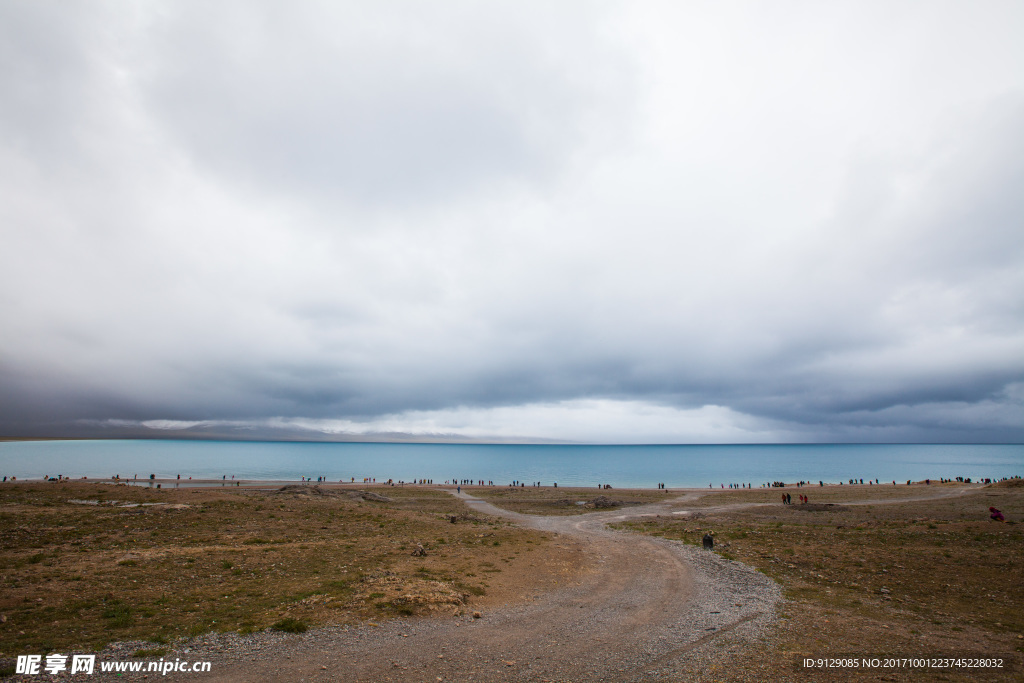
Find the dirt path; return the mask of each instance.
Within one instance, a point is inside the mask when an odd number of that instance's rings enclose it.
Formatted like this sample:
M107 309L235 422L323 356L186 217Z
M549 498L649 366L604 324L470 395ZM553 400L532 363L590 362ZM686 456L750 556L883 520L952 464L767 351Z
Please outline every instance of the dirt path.
M478 620L471 616L396 619L379 626L323 628L299 636L268 632L244 636L230 634L206 636L164 657L213 662L213 675L168 675L169 680L278 681L674 681L726 664L728 657L762 638L782 597L777 584L746 566L681 543L609 530L607 523L645 516L719 512L778 504L746 502L682 509L678 505L694 502L705 494L693 491L671 500L632 508L570 516L534 516L505 511L473 496L449 491L476 511L560 536L565 543L576 543L584 550L588 570L576 585L534 595L530 602L490 610ZM890 499L843 501L841 505L884 505L964 495L970 486Z
M395 619L380 626L323 628L299 636L268 632L244 636L229 634L204 637L163 657L213 662L212 674L168 674L168 680L277 681L635 681L679 680L756 640L773 618L780 593L775 583L750 568L684 544L608 530L605 524L629 517L671 513L668 503L574 516L542 517L512 513L453 490L473 509L558 535L584 549L588 569L578 584L534 596L531 602L489 611L481 617ZM118 679L142 678L128 673Z

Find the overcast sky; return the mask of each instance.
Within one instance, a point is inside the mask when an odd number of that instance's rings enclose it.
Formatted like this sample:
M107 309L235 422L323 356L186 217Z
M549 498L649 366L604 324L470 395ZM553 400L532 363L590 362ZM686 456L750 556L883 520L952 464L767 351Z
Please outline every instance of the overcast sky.
M1024 441L1024 4L1017 2L358 2L60 2L5 0L0 7L0 434L96 434L131 427L161 433L180 428L283 429L346 435L385 433L611 442Z

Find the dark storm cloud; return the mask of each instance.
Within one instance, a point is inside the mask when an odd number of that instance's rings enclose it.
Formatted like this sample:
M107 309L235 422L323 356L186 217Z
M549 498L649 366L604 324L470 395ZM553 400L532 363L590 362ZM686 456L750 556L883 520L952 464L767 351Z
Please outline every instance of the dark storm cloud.
M983 17L960 5L936 5L927 11L858 3L773 15L671 5L417 3L298 5L168 3L141 6L10 3L0 9L0 235L0 434L406 434L611 441L1020 441L1024 431L1024 79L1019 71L1021 8L997 4Z

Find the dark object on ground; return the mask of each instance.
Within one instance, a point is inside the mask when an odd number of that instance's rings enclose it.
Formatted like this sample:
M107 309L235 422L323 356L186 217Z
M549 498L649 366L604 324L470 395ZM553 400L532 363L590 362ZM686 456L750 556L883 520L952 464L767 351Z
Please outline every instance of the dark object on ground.
M703 548L707 550L712 550L714 546L714 540L710 533L706 533L703 537L702 542L703 540Z
M989 507L990 514L990 518L995 521L1001 521L999 522L1005 521L1003 514L997 509L993 507Z
M450 523L455 524L461 522L480 522L484 521L482 518L465 513L461 513L457 514L452 514L447 516Z
M422 557L427 555L426 551L422 544L417 544L416 549L413 549L412 556Z

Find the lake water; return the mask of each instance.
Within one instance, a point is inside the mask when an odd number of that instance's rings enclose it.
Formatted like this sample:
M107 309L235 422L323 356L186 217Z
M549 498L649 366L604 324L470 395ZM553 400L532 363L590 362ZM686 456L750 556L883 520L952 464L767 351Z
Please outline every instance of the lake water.
M489 480L501 486L514 480L568 486L654 487L661 481L672 487L703 487L734 483L759 484L776 480L837 482L855 478L903 481L945 477L998 478L1024 475L1024 444L1003 445L517 445L254 442L147 440L85 440L75 441L0 442L0 475L30 480L50 476L105 478L112 475L167 478L200 479L289 480L324 476L330 481L375 477L377 481L431 479L437 484L456 479Z

